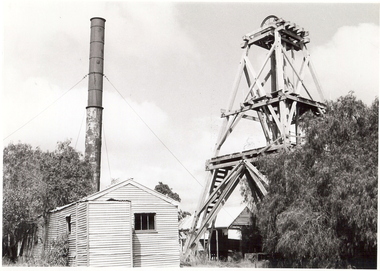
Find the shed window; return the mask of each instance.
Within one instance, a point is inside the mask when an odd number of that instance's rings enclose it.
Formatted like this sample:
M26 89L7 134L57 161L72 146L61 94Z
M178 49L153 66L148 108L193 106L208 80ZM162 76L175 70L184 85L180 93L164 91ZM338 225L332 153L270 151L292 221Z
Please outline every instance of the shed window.
M70 235L71 231L71 215L67 216L66 217L66 221L67 229L67 233L69 233Z
M134 214L135 220L135 230L142 231L156 230L155 229L155 218L156 214L154 213L136 213Z

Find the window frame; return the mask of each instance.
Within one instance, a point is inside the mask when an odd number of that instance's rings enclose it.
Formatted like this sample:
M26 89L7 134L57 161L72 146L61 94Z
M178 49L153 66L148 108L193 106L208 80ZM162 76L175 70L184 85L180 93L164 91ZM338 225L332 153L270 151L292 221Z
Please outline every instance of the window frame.
M134 213L134 232L137 233L157 233L156 220L156 216L157 214L153 212L140 212L138 213ZM153 217L153 224L150 223L149 217ZM142 229L145 227L143 227L144 219L146 224L146 229ZM139 222L140 223L139 227L137 227L137 223ZM153 227L153 228L150 227L154 226Z
M72 224L71 218L72 218L71 214L65 216L66 226L66 232L69 234L71 234L72 230L71 226Z

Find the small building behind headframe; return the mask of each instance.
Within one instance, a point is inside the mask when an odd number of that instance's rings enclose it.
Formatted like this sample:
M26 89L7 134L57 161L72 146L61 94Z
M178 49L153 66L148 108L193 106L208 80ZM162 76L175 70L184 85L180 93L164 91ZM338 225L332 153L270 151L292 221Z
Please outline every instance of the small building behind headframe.
M112 185L79 201L55 209L50 212L49 221L47 229L47 244L51 245L52 241L68 233L69 247L69 261L71 266L111 267L115 266L130 267L179 267L180 261L178 226L178 202L173 200L130 179Z
M199 239L198 246L198 250L201 254L207 248L209 252L209 259L214 260L226 260L233 254L239 254L242 258L246 252L254 252L248 250L244 246L242 239L243 239L243 233L242 228L249 226L251 223L251 217L253 213L245 204L240 206L231 206L222 208L216 220L211 236L209 236L210 232L206 231ZM194 214L187 217L180 222L179 229L182 247L182 252L191 227L191 223L194 218ZM210 243L206 241L210 239ZM200 224L198 223L198 229ZM208 248L204 247L208 245Z

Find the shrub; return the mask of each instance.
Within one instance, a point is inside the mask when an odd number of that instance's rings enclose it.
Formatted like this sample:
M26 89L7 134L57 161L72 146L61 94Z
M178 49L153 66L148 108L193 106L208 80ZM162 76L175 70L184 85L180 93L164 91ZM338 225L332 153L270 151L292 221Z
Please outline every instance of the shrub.
M46 264L48 266L68 266L69 264L69 245L68 236L69 235L66 234L62 235L58 238L52 241L50 245L46 251L45 250L45 255L43 256L43 260Z

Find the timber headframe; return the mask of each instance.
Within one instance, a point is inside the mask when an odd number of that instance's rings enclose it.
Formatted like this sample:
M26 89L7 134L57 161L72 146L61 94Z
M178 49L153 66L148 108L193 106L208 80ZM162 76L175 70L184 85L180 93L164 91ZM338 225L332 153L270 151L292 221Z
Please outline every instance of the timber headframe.
M223 122L215 148L213 157L206 162L207 182L195 213L193 222L184 249L184 259L188 260L190 253L194 255L200 238L208 230L212 233L217 215L220 210L240 181L244 179L252 193L252 198L257 204L267 193L268 179L254 166L258 156L264 153L272 153L282 149L287 149L302 143L302 132L298 127L300 118L304 113L311 111L317 116L323 115L325 108L323 93L315 72L307 47L309 41L308 32L294 23L289 22L272 15L264 19L259 29L243 36L243 42L241 46L243 52L238 70L233 86L232 93L227 109L222 111ZM259 122L266 141L265 146L236 153L219 155L222 146L242 119ZM262 65L256 70L249 57L250 48L258 48L266 52ZM237 92L243 92L242 100L237 100ZM318 99L315 99L314 94L319 95Z

